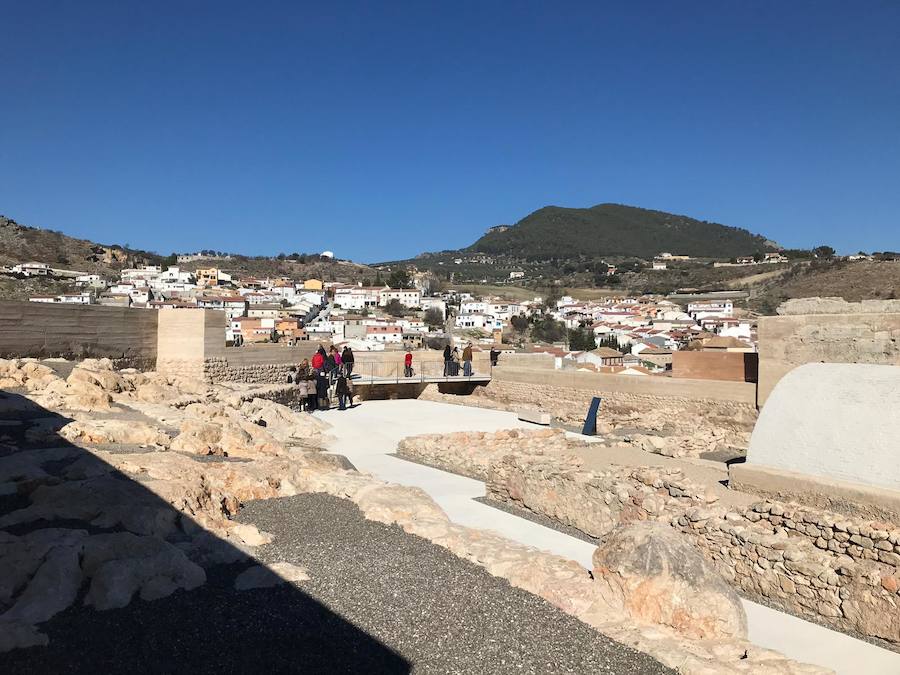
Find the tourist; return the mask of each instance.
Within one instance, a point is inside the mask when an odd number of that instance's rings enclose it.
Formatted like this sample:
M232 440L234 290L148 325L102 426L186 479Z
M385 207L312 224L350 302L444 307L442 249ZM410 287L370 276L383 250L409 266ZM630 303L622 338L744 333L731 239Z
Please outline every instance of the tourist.
M328 410L330 407L330 400L329 389L330 385L328 375L324 370L320 370L316 376L315 385L315 389L317 400L317 408L324 410Z
M338 373L342 366L342 361L340 352L333 344L329 351L329 362L334 364L330 371L332 380L333 382L336 378Z
M473 355L471 342L466 345L463 351L462 357L463 361L464 376L469 377L472 375L472 361Z
M411 352L407 351L404 358L404 377L412 377L413 373L412 363L413 361L413 356Z
M332 346L329 351L326 355L323 369L329 379L329 382L332 382L334 378L334 372L336 368L336 365L334 357L334 347Z
M324 348L320 345L318 349L312 358L312 369L317 373L323 370L325 365L326 353Z
M346 370L346 374L349 379L352 375L352 373L355 360L352 350L349 346L345 346L342 353L341 358Z
M460 358L458 349L454 347L450 355L450 376L459 376Z
M495 346L492 346L489 355L491 367L495 367L497 366L500 353L499 349Z
M339 369L336 384L336 393L338 398L339 410L345 410L348 404L352 407L352 386L344 368Z
M449 342L445 347L443 352L444 368L444 377L449 376L451 371L451 348Z
M301 411L305 410L310 411L310 400L309 396L310 392L309 380L310 368L308 360L304 359L296 370L294 378L294 382L297 386L297 390L296 397Z

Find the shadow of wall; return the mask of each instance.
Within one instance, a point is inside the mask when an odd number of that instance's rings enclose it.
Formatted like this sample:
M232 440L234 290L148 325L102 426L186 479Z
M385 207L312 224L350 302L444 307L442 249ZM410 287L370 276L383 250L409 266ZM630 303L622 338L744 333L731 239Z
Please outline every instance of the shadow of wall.
M0 654L0 669L3 673L68 672L408 672L411 666L401 656L291 584L238 591L233 586L238 574L260 563L228 542L199 527L197 523L134 479L56 433L71 419L43 408L16 392L0 390L0 648L13 641L38 642L49 636L49 645L18 648Z

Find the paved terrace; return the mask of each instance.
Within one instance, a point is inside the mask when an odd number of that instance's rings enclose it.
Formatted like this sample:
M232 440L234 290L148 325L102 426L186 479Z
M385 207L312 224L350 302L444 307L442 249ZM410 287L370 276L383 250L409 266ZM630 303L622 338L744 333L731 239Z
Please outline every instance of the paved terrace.
M368 401L346 411L320 411L315 414L334 424L329 433L334 437L331 451L344 455L361 471L370 472L381 479L422 488L441 506L452 520L463 525L493 530L513 540L571 558L590 569L594 545L476 501L485 494L484 483L401 459L393 455L400 439L412 435L461 431L493 431L512 428L534 428L530 424L519 421L513 413L417 400L395 400L391 401ZM750 640L764 647L778 650L794 659L831 668L842 675L900 674L900 654L895 653L755 603L743 600L748 619Z

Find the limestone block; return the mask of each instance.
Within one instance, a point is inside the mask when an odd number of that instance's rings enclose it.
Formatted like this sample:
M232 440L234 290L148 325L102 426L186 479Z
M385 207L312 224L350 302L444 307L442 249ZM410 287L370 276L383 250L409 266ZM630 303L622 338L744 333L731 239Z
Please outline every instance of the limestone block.
M552 421L552 417L549 412L542 411L528 408L518 408L516 411L519 420L530 422L543 425L550 425Z

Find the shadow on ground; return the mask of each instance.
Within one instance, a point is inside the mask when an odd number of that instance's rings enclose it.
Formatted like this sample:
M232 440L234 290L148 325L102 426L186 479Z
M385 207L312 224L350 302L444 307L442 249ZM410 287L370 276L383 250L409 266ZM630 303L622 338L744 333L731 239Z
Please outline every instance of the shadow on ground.
M410 662L293 585L238 591L233 586L237 575L258 563L222 540L196 530L196 524L141 484L55 433L71 419L45 409L15 392L0 391L0 633L17 623L32 624L49 637L49 646L16 649L0 654L0 673L154 672L348 672L409 673ZM215 549L216 560L240 560L223 564L204 564L206 581L197 587L196 549L193 545L199 535L206 539L204 551ZM132 591L134 595L125 607L99 610L85 603L113 606ZM153 571L159 564L169 572L155 579ZM171 590L172 585L195 586L192 590ZM127 550L131 558L116 557Z

